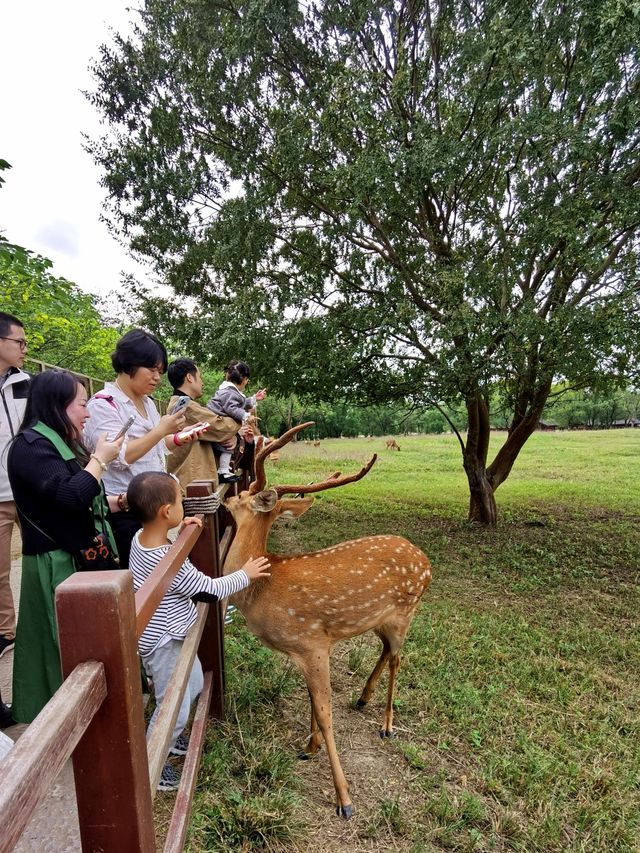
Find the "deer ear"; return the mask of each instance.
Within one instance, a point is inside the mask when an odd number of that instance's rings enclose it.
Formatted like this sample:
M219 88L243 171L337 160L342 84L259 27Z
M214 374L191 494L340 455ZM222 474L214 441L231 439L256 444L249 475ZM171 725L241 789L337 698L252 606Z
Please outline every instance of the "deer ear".
M280 500L279 505L280 512L278 517L285 518L297 518L306 512L312 505L314 501L314 497L307 497L305 498L296 498L284 500Z
M250 504L251 507L254 511L263 513L270 512L276 505L278 498L276 491L272 489L259 492L251 499Z

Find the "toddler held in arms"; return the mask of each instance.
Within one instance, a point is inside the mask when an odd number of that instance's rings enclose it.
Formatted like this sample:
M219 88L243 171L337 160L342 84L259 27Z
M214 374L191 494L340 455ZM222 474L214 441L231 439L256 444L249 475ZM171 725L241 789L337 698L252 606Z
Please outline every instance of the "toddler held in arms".
M147 729L147 738L154 725L188 630L196 621L197 613L194 601L216 602L242 590L258 577L270 577L270 564L265 557L248 560L240 570L220 578L210 578L196 568L187 557L139 640L139 651L146 672L153 681L156 701L156 707ZM138 590L170 548L169 531L181 524L202 524L198 518L184 517L179 483L172 475L160 471L140 473L132 479L127 492L129 509L143 525L133 538L129 566L133 576L134 589ZM187 742L182 733L188 720L191 705L203 688L203 673L200 661L196 656L175 725L169 752L175 755L186 755ZM157 789L167 791L177 789L180 776L172 765L165 764Z
M231 361L225 369L225 379L221 384L215 394L207 403L207 408L219 415L231 417L240 424L251 424L252 412L258 402L264 399L267 393L265 388L258 390L255 395L246 398L244 391L249 381L250 373L248 365L241 361ZM230 467L232 452L221 447L218 468L218 479L220 483L229 483L236 482L240 479L238 475L231 473Z

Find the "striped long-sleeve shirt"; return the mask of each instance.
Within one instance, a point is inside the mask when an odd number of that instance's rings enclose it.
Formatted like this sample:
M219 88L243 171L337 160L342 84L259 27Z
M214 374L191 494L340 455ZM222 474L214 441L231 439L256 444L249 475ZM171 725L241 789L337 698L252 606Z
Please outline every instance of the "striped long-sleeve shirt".
M220 578L210 578L198 570L190 561L186 559L139 640L139 651L142 656L148 654L170 639L184 640L188 630L195 621L198 614L192 597L213 601L225 598L249 586L249 579L243 569ZM138 590L170 548L170 545L151 548L145 548L139 543L139 530L132 541L129 568L133 575L134 589Z

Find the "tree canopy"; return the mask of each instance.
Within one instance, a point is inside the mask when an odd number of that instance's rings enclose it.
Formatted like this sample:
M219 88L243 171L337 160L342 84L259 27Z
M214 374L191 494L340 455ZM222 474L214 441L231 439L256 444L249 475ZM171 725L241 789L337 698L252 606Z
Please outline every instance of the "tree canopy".
M112 222L180 296L196 300L189 312L151 298L148 316L159 330L169 329L197 354L245 355L275 390L378 401L396 399L466 406L469 432L459 436L470 492L470 518L495 523L495 489L506 479L518 454L538 422L555 377L580 388L601 372L618 379L627 375L638 352L639 80L640 11L636 0L331 0L327 2L146 0L133 35L101 50L92 100L110 126L105 136L91 145L110 196ZM489 463L490 405L496 399L510 412L508 440Z
M83 293L72 283L51 273L52 261L0 238L0 310L16 315L24 324L29 344L28 357L94 377L103 378L112 374L110 355L119 336L119 330L105 326L94 304L94 297Z

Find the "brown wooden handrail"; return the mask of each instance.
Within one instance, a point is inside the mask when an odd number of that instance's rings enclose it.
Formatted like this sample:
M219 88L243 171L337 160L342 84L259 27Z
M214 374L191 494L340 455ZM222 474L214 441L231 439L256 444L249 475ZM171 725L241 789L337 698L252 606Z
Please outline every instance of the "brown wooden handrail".
M199 602L197 621L190 629L184 642L173 674L167 687L165 696L150 736L147 741L147 749L152 797L154 797L166 758L173 730L188 681L204 627L208 605Z
M213 689L213 673L209 671L204 673L204 686L199 698L191 729L188 752L186 756L179 788L164 848L164 853L182 853L186 836L193 797L206 729L207 720Z
M0 846L3 851L12 850L36 808L49 792L53 783L105 699L107 692L103 663L90 661L77 666L10 751L0 763L0 777L2 781L0 788Z
M0 788L0 853L12 849L39 801L43 798L66 760L72 755L82 851L156 853L151 786L155 787L181 695L197 650L205 673L205 686L197 707L178 798L166 843L168 851L182 850L208 715L222 719L224 711L224 656L222 604L200 605L197 623L186 638L176 673L150 740L150 755L147 750L137 647L138 639L187 556L205 575L220 577L223 556L231 539L230 529L221 538L219 513L203 516L203 528L188 525L135 596L129 571L76 572L56 589L56 608L62 668L66 681L1 764L3 784ZM190 483L186 493L192 498L211 495L211 482Z

